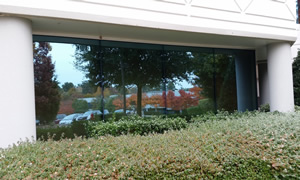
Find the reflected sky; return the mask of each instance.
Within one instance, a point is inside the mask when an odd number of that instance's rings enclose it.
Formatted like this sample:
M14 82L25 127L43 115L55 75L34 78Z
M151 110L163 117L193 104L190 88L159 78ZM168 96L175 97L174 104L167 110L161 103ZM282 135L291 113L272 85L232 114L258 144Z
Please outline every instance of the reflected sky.
M83 80L87 80L85 78L85 74L78 70L74 67L73 62L75 59L74 55L75 53L75 46L71 44L53 43L51 43L52 49L50 53L52 57L52 60L55 64L56 73L58 82L59 81L60 86L66 82L71 82L75 85L81 84Z
M55 43L50 43L52 47L52 51L50 53L51 57L52 55L52 60L55 64L55 68L56 72L55 73L59 82L60 87L61 86L66 82L71 82L75 85L81 84L83 80L87 80L84 73L78 70L74 67L74 63L73 63L75 59L74 54L75 56L75 46L71 44ZM176 89L188 88L192 88L194 86L186 81L180 81L182 82L177 81L175 85Z

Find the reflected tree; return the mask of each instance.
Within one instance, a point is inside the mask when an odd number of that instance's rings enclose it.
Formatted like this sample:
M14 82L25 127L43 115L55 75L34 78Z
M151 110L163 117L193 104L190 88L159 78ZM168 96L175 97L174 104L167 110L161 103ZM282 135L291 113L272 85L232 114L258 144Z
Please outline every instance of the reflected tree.
M195 82L198 86L202 88L202 96L215 100L218 106L218 109L222 109L226 110L231 111L235 110L237 106L236 85L235 68L235 63L233 55L219 54L207 54L201 53L203 54L194 54L197 59L199 59L199 68L195 69L194 74L196 75Z
M74 101L73 100L72 107L73 108L75 113L83 113L87 111L89 109L87 101L83 100L78 100L78 99Z
M192 57L189 53L178 51L165 51L146 49L122 48L93 46L87 47L88 46L76 45L76 60L75 64L76 68L85 72L87 77L91 83L105 87L115 86L122 90L124 93L127 86L136 86L137 90L137 111L138 115L141 115L142 107L142 88L146 86L149 87L157 87L169 81L180 80L187 80L192 69L188 68L193 66L186 64L192 62L188 60ZM124 104L126 104L126 99L124 95Z
M295 105L300 106L300 51L298 51L298 55L294 60L294 61L292 65L293 71L293 83L294 95L294 99Z
M49 43L42 42L38 43L33 43L33 49L34 53L33 57L34 69L34 77L35 95L36 117L40 120L42 124L46 124L56 119L55 118L59 109L60 100L60 96L58 83L55 76L55 66L52 61L51 57L48 53L51 51L51 47Z
M82 88L82 94L93 94L96 90L97 88L92 84L88 81L83 81L82 83L77 86Z
M65 82L62 86L62 88L64 92L68 92L70 89L75 87L73 83L71 82Z

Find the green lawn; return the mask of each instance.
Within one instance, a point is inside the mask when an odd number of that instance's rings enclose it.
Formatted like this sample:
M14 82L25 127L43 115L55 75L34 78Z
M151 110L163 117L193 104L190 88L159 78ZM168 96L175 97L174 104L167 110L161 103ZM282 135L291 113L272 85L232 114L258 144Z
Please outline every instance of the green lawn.
M66 139L59 141L49 140L45 142L39 141L32 143L24 143L10 149L0 151L0 179L41 179L48 178L71 179L158 179L164 178L169 179L270 179L276 178L285 179L300 179L300 113L281 114L277 113L252 113L228 115L224 113L216 116L199 117L193 118L193 122L185 129L177 131L169 131L163 134L151 134L146 136L134 135L124 135L116 137L109 136L85 139L77 138L70 140ZM208 119L205 123L203 117Z

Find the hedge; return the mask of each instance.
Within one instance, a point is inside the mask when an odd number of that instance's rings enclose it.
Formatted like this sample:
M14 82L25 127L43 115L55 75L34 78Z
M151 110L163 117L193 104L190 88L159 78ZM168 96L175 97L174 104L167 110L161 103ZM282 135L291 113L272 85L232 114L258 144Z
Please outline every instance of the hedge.
M86 125L87 121L75 121L69 126L64 126L60 127L58 126L45 128L39 127L37 127L37 139L45 141L49 139L58 140L65 138L69 139L71 138L72 139L76 137L77 136L87 136Z
M125 117L119 120L120 121L105 122L107 123L101 122L92 122L88 123L87 132L88 130L89 137L96 137L108 135L117 136L124 134L146 135L150 133L163 133L169 130L178 130L187 127L187 123L184 119L180 118L175 118L153 117L149 119L148 119L137 116L128 116L130 117Z
M49 140L44 142L38 141L34 143L24 142L9 149L0 150L0 179L299 179L300 169L300 145L300 120L300 113L256 113L236 114L226 116L225 113L217 116L213 116L204 122L202 117L196 117L188 128L178 131L169 131L163 134L150 134L146 136L134 135L122 135L117 137L109 136L103 136L88 139L76 138L72 140L64 139L57 141Z

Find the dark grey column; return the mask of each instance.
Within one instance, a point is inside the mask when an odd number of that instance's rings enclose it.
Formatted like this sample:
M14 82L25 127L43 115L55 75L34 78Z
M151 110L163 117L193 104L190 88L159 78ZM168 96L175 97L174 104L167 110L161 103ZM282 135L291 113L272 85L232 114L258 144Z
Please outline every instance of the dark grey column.
M268 76L268 71L267 62L265 61L258 62L259 79L259 83L260 101L260 105L269 104L270 102L269 93L270 95Z
M247 110L251 111L257 109L257 101L256 80L256 72L255 59L255 55L254 51L241 51L237 53L236 54L235 64L236 72L236 79L237 93L237 97L238 111L242 112Z

